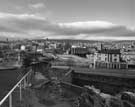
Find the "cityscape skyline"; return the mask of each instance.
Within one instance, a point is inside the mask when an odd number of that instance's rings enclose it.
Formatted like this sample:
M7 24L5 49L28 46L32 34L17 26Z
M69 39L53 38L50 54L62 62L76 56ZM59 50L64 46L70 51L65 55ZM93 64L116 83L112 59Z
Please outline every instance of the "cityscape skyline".
M0 0L0 33L1 37L22 38L38 38L61 39L72 39L95 40L109 40L107 39L114 40L135 40L135 19L134 21L135 16L134 9L135 1L133 0L100 0L102 1L94 0L39 0L5 0Z

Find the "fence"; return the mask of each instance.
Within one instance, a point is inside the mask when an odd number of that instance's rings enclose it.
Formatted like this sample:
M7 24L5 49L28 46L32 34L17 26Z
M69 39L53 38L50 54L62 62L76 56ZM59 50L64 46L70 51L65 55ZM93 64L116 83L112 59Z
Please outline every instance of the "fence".
M2 106L5 101L9 98L9 107L13 107L12 102L12 93L13 93L15 89L19 87L19 98L21 102L22 100L22 88L25 88L28 82L29 78L30 74L31 76L32 70L30 70L30 71L26 73L16 85L10 90L7 94L0 102L0 107Z
M115 69L127 69L128 68L128 64L125 62L98 62L96 61L95 63L95 67L98 68L102 68Z

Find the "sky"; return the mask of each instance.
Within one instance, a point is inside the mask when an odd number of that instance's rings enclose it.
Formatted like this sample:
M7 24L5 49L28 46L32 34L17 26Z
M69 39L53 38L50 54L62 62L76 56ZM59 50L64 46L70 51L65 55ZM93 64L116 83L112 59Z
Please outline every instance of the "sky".
M38 38L61 39L73 39L94 40L106 40L110 39L117 40L135 40L135 0L0 0L0 37L21 38Z

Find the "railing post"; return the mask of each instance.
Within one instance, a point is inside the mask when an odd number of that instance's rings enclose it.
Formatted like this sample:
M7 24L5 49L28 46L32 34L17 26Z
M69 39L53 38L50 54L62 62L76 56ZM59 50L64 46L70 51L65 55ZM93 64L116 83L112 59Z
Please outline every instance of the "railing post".
M25 77L24 79L23 82L24 80L23 87L24 88L26 88L27 84L27 82L25 81L27 81Z
M20 101L22 101L22 88L21 81L19 86L20 90L19 93L20 91Z
M27 75L26 79L27 87L29 84L29 76L31 74L28 74L28 77Z
M9 107L12 107L12 92L9 96Z
M19 87L19 91L20 103L22 100L22 88L23 82L27 82L26 83L26 85L29 80L29 76L28 78L29 74L31 77L31 73L30 75L31 71L29 71L26 75L22 77L20 81L11 89L8 93L0 102L0 107L1 107L3 103L4 103L6 99L9 99L9 104L8 102L9 106L9 107L13 107L12 102L12 92L14 92L14 90L18 87ZM27 80L26 78L27 76ZM25 81L24 80L25 78Z

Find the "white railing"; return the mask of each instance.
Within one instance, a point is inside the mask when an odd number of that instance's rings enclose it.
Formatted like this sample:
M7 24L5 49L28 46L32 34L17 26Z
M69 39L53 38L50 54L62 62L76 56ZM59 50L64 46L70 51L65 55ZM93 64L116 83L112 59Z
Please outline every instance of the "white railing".
M10 90L7 94L0 102L0 107L2 106L5 101L9 98L9 107L12 107L12 93L13 93L15 89L19 87L19 98L21 102L22 100L22 87L24 87L25 88L27 84L28 80L28 78L31 74L32 70L30 70L30 71L26 73L16 85Z

